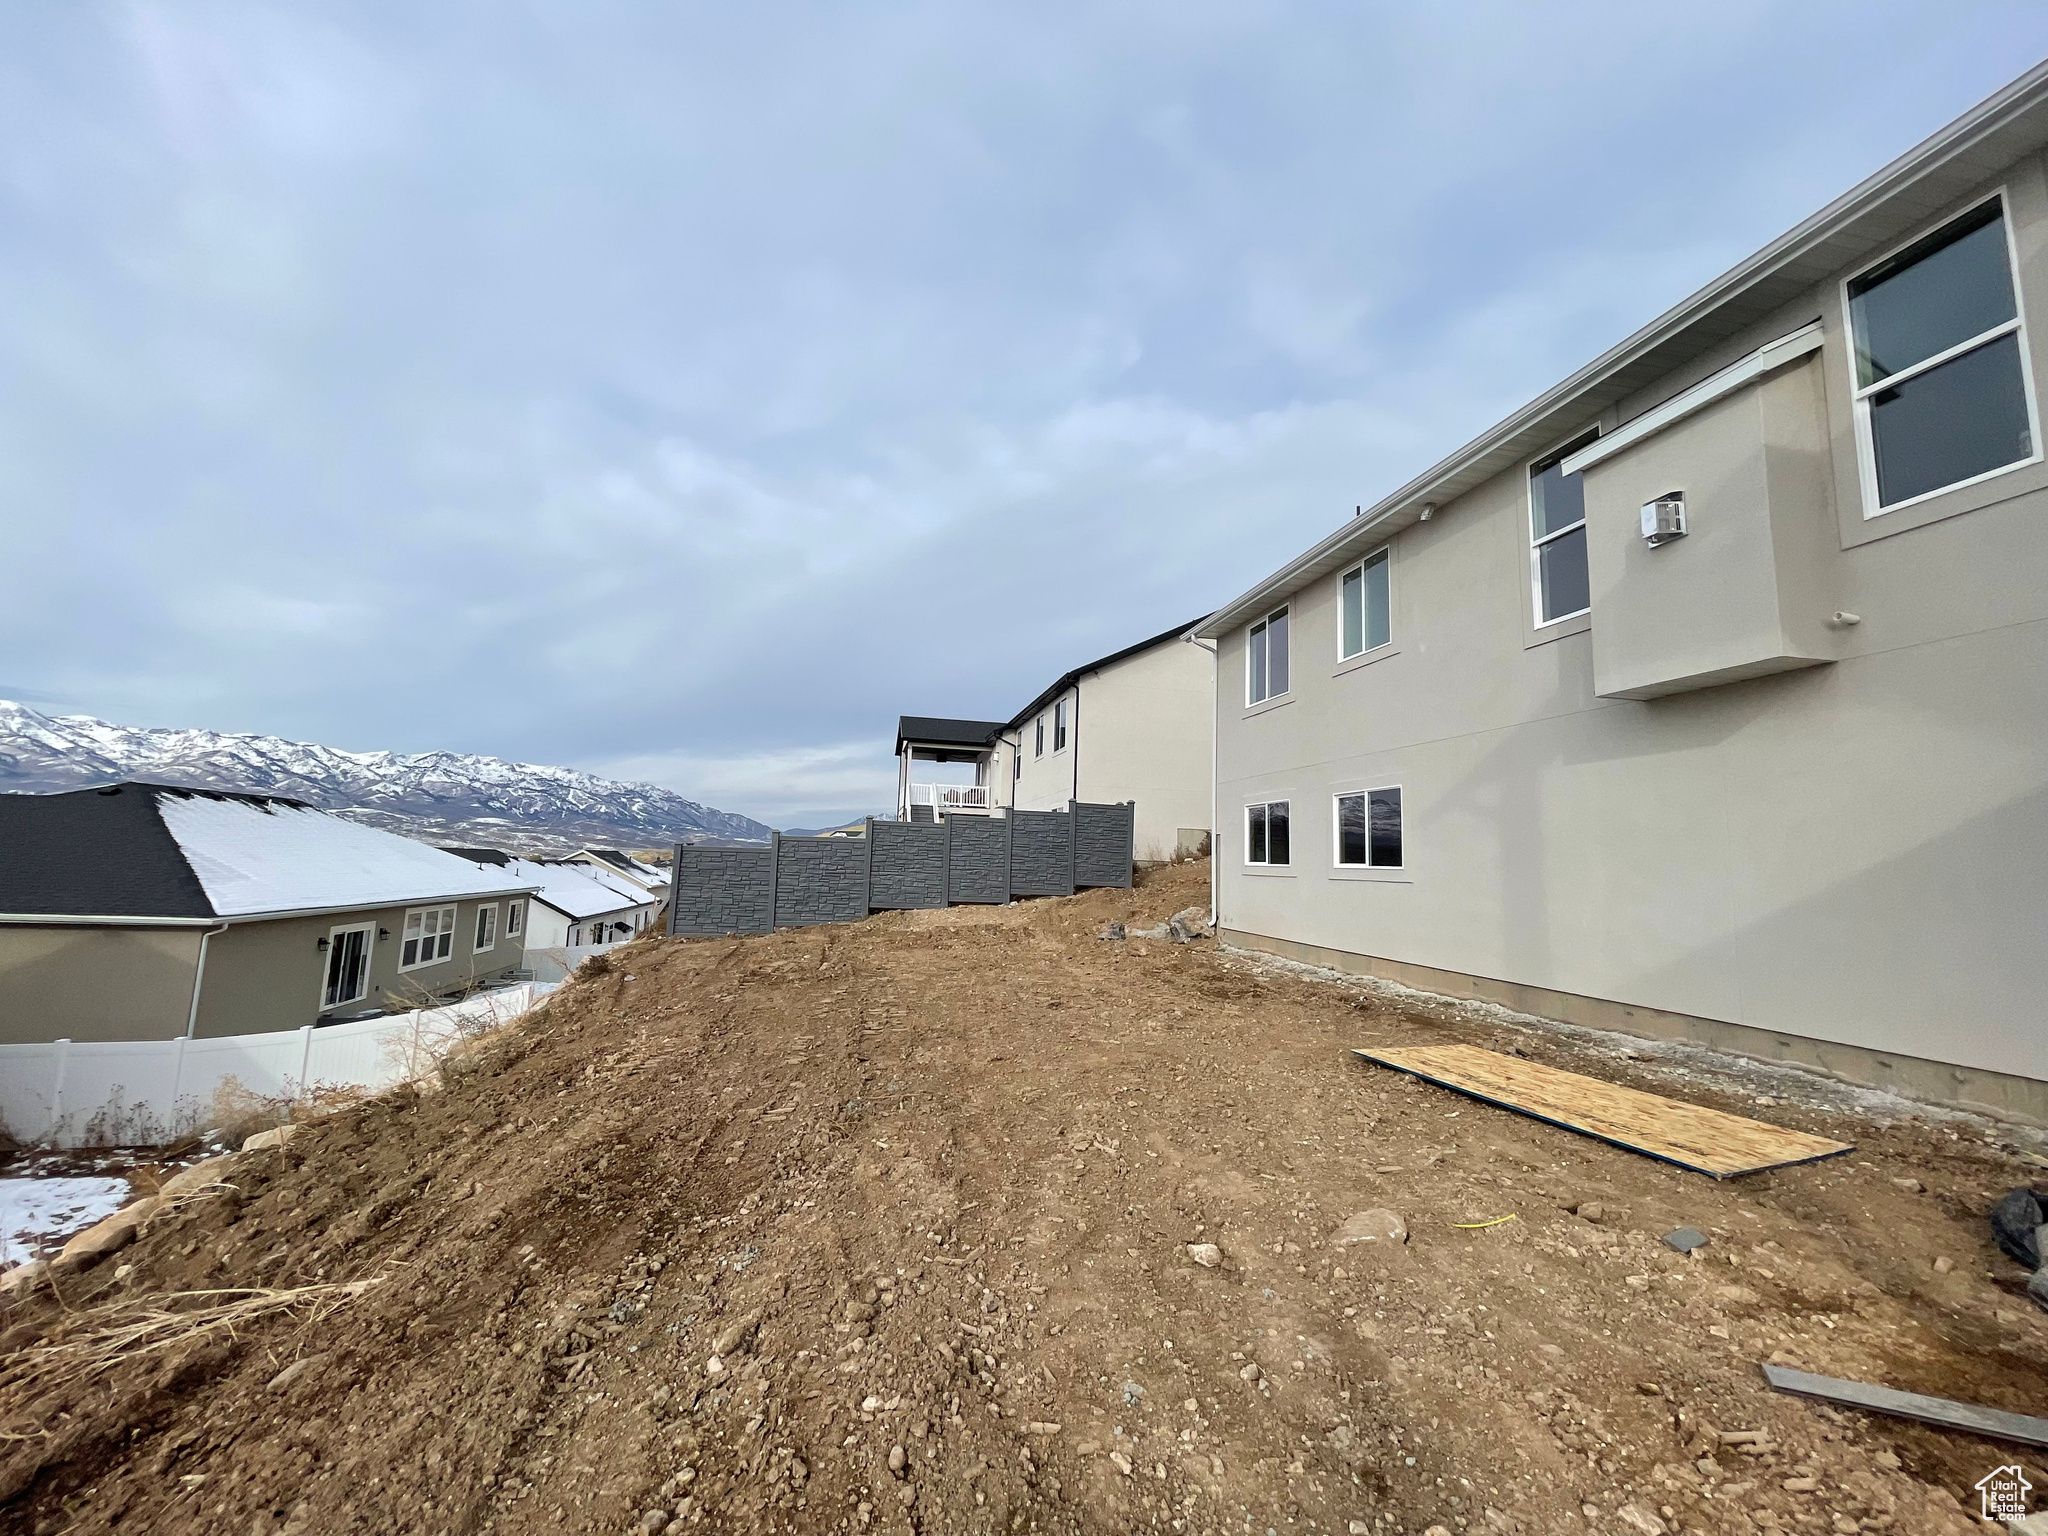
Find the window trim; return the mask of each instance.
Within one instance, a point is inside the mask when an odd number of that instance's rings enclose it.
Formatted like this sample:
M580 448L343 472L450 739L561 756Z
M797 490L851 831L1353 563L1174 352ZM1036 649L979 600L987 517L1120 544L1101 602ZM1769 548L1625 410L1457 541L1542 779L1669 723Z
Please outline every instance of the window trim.
M1844 339L1843 351L1854 429L1862 523L1922 506L1934 498L1970 488L2013 472L2042 464L2044 455L2036 387L2028 338L2025 297L2009 183L2001 183L1924 224L1841 278L1838 288ZM1849 286L1913 245L1994 202L1999 205L2015 305L2015 318L1864 387L1858 379L1856 357L1857 340ZM1894 503L1881 504L1869 403L1876 392L1916 378L1958 357L1987 346L2008 334L2015 335L2033 452L2027 457Z
M1035 721L1034 758L1042 758L1045 754L1045 732L1046 716L1042 711Z
M449 937L449 953L445 955L436 954L430 959L417 959L409 964L403 962L403 947L406 940L406 927L415 913L422 917L422 939L424 939L424 914L431 912L443 912L452 914L459 919L459 903L443 903L406 908L401 918L398 938L400 963L397 968L400 973L416 970L451 961L455 958L452 943L453 927L438 929L434 937L438 940L444 933Z
M524 910L527 903L522 899L515 899L505 903L506 908L504 933L506 938L524 938Z
M1390 540L1339 572L1336 579L1337 595L1337 643L1339 663L1351 662L1391 648L1394 644L1393 610L1392 541ZM1376 561L1385 563L1387 574L1387 601L1388 639L1380 644L1363 646L1360 650L1348 653L1344 652L1344 585L1353 574L1361 574L1361 595L1363 599L1363 570ZM1361 607L1361 640L1364 640L1363 601Z
M1054 736L1053 754L1058 755L1067 749L1069 734L1068 699L1063 697L1055 701L1053 710Z
M1276 606L1261 616L1248 622L1244 628L1245 644L1245 709L1255 709L1290 697L1293 672L1292 659L1292 599ZM1257 698L1252 697L1251 642L1253 629L1269 628L1274 620L1283 617L1289 619L1288 630L1290 655L1288 661L1288 688L1276 692L1270 691ZM1270 642L1266 655L1266 673L1269 680L1271 672Z
M487 953L495 948L498 929L498 903L479 903L476 909L475 920L472 926L472 954ZM485 928L487 916L489 932L487 941L478 942Z
M1532 601L1531 612L1534 632L1540 636L1546 629L1591 615L1590 590L1588 606L1546 619L1543 615L1543 595L1541 573L1541 548L1577 530L1586 530L1587 522L1584 512L1577 522L1539 537L1535 533L1533 492L1536 466L1550 460L1560 463L1580 448L1589 446L1602 435L1602 426L1598 422L1560 440L1557 444L1525 461L1523 468L1525 541L1528 549Z
M1332 791L1331 800L1331 864L1333 871L1346 875L1376 875L1396 876L1407 873L1409 867L1406 862L1406 799L1404 786L1400 783L1382 783L1359 788ZM1371 849L1370 795L1391 791L1401 795L1401 862L1391 865L1370 863ZM1340 801L1353 796L1365 798L1367 803L1367 862L1360 864L1345 862L1341 856L1341 834Z
M316 1014L367 1000L371 989L371 975L374 968L374 950L377 926L375 921L335 925L327 934L328 948L322 952L316 988ZM328 1003L326 999L328 974L339 937L348 932L361 932L365 934L362 990L355 997Z
M1291 797L1244 803L1243 809L1243 834L1241 865L1245 868L1255 870L1292 870L1293 822ZM1288 861L1276 863L1270 859L1270 808L1275 805L1285 806L1289 809L1290 843ZM1255 809L1266 809L1269 814L1268 858L1254 861L1250 856L1250 813Z

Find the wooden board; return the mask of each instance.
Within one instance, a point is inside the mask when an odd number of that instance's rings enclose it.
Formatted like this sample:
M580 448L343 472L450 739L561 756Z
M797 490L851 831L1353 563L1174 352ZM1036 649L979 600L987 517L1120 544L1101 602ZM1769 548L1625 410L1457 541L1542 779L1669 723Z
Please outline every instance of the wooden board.
M1387 1050L1354 1050L1360 1058L1413 1074L1463 1094L1687 1168L1721 1178L1827 1158L1854 1150L1846 1144L1681 1102L1471 1046L1455 1045Z
M1917 1421L1972 1434L2039 1447L2048 1447L2048 1420L1960 1402L1812 1374L1780 1366L1766 1365L1763 1370L1772 1387L1784 1392Z

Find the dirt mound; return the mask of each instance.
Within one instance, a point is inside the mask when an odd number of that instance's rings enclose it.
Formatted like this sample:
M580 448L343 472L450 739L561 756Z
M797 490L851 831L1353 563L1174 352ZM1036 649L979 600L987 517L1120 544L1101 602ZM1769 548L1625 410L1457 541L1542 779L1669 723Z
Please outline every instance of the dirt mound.
M1109 921L1146 928L1205 898L1203 868L1162 869L1137 890L717 941L642 940L448 1067L443 1088L341 1112L227 1168L224 1188L171 1202L127 1249L0 1314L0 1526L27 1531L320 1536L343 1532L770 1531L1595 1532L1974 1529L1955 1501L2010 1451L1905 1425L1844 1416L1764 1391L1755 1363L1776 1351L1809 1368L2028 1408L2048 1337L1984 1235L1983 1210L2018 1177L2011 1157L1952 1126L1874 1126L1782 1105L1772 1117L1862 1144L1856 1158L1718 1185L1351 1061L1350 1044L1468 1040L1667 1090L1655 1067L1280 970L1210 944L1097 938ZM1408 1241L1332 1247L1343 1218L1372 1206L1400 1215ZM1693 1258L1655 1241L1683 1221L1712 1236ZM1749 1101L1691 1081L1686 1096L1740 1109Z

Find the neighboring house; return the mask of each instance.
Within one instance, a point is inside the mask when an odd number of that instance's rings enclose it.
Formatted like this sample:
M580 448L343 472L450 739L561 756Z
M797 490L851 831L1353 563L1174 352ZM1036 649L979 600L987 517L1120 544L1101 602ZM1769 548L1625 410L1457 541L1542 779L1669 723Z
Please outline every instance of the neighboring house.
M534 886L534 897L525 920L524 942L529 953L620 941L636 935L651 923L658 904L643 890L614 873L608 880L603 871L573 860L526 860L496 849L449 847L442 850L479 866L505 871L507 878Z
M904 717L898 722L899 819L931 819L942 812L988 813L998 808L1061 810L1072 800L1136 803L1135 849L1139 860L1159 860L1200 851L1211 823L1214 656L1209 646L1188 642L1184 624L1065 673L1009 720L1000 722ZM915 777L918 762L973 764L974 785L921 782Z
M639 890L647 893L657 905L667 898L670 887L670 876L667 870L644 862L620 850L585 848L570 856L564 862L589 866L603 874L614 883L622 879Z
M1196 629L1219 642L1217 908L1235 943L1584 1023L1816 1064L1857 1080L2048 1117L2048 481L2037 402L2048 359L2028 316L2048 315L2048 66L2040 67L1257 584Z
M478 868L407 838L357 825L291 799L128 783L54 794L0 796L0 1041L119 1040L264 1032L402 1010L516 977L525 969L520 921L532 883Z

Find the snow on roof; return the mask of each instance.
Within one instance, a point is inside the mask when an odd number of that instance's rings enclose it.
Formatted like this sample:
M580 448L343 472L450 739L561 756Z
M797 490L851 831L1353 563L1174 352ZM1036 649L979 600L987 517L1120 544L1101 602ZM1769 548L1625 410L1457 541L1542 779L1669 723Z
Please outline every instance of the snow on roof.
M551 867L560 867L574 872L582 878L601 885L636 904L647 902L651 898L647 886L613 867L576 860L544 861Z
M266 803L239 797L165 791L157 795L158 813L219 916L227 917L499 894L537 884L503 869L483 868L408 838L351 823L327 812L273 800Z
M530 861L509 857L505 866L505 877L538 887L536 898L568 917L579 920L645 906L650 902L647 893L619 879L616 886L595 877L596 872L588 865Z

